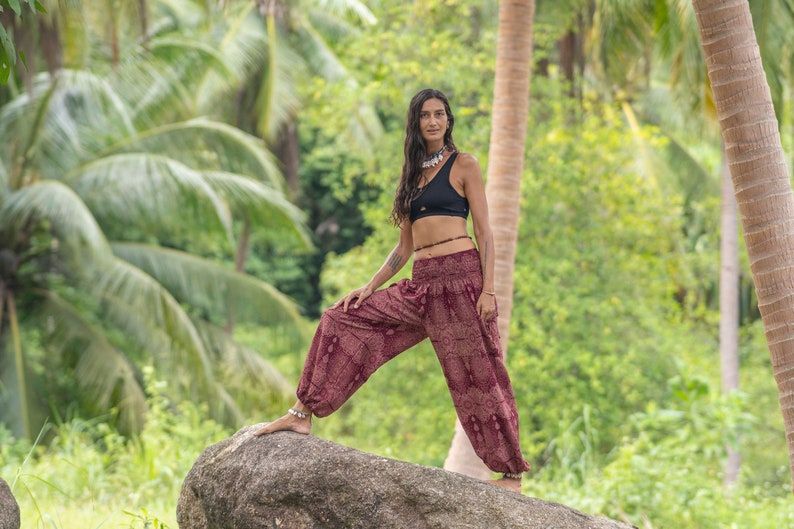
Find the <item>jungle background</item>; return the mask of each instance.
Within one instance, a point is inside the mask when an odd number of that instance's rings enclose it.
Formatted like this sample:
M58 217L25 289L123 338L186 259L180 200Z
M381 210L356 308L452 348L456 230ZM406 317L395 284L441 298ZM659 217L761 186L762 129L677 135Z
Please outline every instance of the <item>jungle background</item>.
M376 272L398 237L387 220L402 159L404 116L410 96L427 86L448 94L456 117L455 142L487 168L497 20L497 2L481 0L356 1L314 0L279 1L126 0L42 2L43 13L3 0L5 54L20 54L0 90L0 269L3 305L0 338L0 475L13 487L25 528L176 527L175 510L182 479L203 449L246 425L278 417L289 404L320 311ZM725 395L721 389L719 327L721 144L693 14L687 1L536 0L530 112L508 358L519 410L522 447L533 467L522 492L648 528L794 528L785 435L772 372L744 251L738 281L740 387ZM432 348L424 342L386 365L335 415L315 422L314 435L368 452L424 465L443 466L453 433L454 411ZM793 146L794 4L790 0L749 1L789 161ZM727 446L742 455L738 478L724 479Z

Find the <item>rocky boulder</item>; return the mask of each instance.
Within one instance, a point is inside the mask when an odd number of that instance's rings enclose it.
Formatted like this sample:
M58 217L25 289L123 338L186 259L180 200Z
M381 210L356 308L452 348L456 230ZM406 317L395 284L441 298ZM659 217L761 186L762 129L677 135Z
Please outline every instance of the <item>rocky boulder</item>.
M207 448L198 459L184 480L177 508L177 521L180 529L252 529L273 528L296 529L413 529L436 528L451 529L502 528L539 529L632 529L629 525L601 517L594 517L561 505L521 495L463 475L376 456L314 437L281 431L260 438L252 435L262 424L243 428L231 437Z
M20 512L19 507L6 481L0 478L0 529L20 529Z

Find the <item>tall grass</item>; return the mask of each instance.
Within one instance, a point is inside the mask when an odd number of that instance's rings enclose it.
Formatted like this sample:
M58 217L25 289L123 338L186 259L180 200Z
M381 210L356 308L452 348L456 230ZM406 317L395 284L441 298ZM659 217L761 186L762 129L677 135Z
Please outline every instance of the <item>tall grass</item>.
M184 477L204 448L232 434L214 422L204 419L208 415L201 405L186 402L174 407L160 393L164 383L149 380L150 411L145 429L137 439L124 438L100 420L88 421L76 419L59 425L50 425L43 435L48 439L47 446L12 440L7 432L0 432L0 474L10 485L20 507L22 528L74 529L115 528L176 529L176 505Z
M549 442L544 464L533 470L523 484L525 494L564 504L588 512L626 521L642 529L794 529L787 468L781 466L775 476L755 475L753 465L744 465L742 482L732 489L722 488L722 434L719 427L727 421L745 423L742 452L749 455L767 440L759 435L759 420L742 414L745 404L719 398L691 380L676 380L677 385L691 389L668 409L649 409L632 417L628 435L608 453L596 450L601 440L592 420L600 411L584 404L578 417L557 429L560 435ZM234 433L207 419L203 406L192 403L171 404L162 395L163 383L146 374L151 411L145 428L138 439L125 439L100 420L73 420L46 428L37 444L12 439L7 431L0 430L0 475L9 483L20 506L23 529L176 529L176 506L184 477L206 447ZM370 391L383 392L378 398L364 394L345 411L319 423L315 434L343 444L362 444L362 449L397 459L440 466L435 453L448 446L448 438L439 433L448 429L447 421L432 421L451 405L429 391L424 397L425 416L415 412L424 408L416 403L403 403L405 414L392 415L366 406L398 401L389 391L393 376L374 377ZM384 420L399 430L435 423L438 432L418 431L406 439L394 439L392 429L382 429ZM422 381L423 389L443 388L443 382ZM353 435L357 429L370 432L370 436Z

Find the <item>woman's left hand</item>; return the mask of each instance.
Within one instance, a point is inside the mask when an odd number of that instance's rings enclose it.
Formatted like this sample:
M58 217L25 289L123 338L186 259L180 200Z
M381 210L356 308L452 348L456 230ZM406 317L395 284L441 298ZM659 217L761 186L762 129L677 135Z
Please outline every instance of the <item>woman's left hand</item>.
M477 303L477 311L480 317L485 320L491 320L496 314L496 304L495 297L489 294L481 293Z

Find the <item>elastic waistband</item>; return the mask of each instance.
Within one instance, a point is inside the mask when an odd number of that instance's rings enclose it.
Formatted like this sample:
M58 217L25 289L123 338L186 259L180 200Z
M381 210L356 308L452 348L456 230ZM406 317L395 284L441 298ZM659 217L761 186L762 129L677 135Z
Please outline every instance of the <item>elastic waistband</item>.
M412 276L414 280L418 280L442 276L452 276L462 274L468 274L472 272L481 272L481 266L479 253L477 248L471 249L445 255L418 260L414 260L412 268Z

